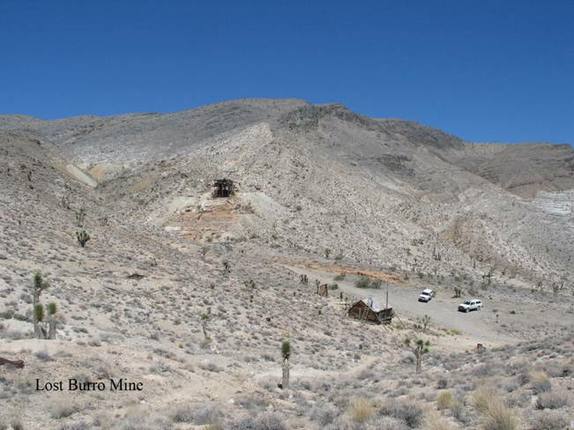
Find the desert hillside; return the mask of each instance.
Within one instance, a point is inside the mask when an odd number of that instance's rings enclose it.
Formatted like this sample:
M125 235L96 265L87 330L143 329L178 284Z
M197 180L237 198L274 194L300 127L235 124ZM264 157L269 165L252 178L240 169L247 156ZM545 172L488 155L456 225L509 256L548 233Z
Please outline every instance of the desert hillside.
M49 429L411 429L566 429L574 417L574 338L574 150L569 145L472 143L439 130L405 120L367 118L337 104L313 105L301 100L252 100L226 102L172 114L143 113L109 117L79 117L50 121L19 115L0 115L0 359L23 360L26 366L0 365L0 428ZM37 390L36 380L104 381L115 377L144 383L142 392L46 392ZM348 317L349 306L368 296L385 305L387 295L396 315L390 325L371 324ZM41 324L53 324L55 334L46 340L34 333L34 273L50 284L39 297L47 308ZM219 179L232 179L235 193L228 197L213 197L213 183ZM431 343L420 372L415 372L415 340ZM279 388L285 363L281 343L289 339L290 386ZM485 306L481 312L457 313L459 302L479 297ZM437 295L428 304L416 301L421 289L432 288ZM328 296L318 295L319 285L327 284Z

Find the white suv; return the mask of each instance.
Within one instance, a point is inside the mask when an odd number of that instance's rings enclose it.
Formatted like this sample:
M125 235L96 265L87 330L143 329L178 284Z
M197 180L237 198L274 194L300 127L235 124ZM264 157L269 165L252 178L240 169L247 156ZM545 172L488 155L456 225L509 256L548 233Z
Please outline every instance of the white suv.
M424 289L420 294L418 297L418 301L421 302L428 302L432 299L434 295L434 291L431 289Z
M462 303L458 306L458 310L462 312L467 312L475 310L481 310L483 306L481 300L473 299L471 300L467 300Z

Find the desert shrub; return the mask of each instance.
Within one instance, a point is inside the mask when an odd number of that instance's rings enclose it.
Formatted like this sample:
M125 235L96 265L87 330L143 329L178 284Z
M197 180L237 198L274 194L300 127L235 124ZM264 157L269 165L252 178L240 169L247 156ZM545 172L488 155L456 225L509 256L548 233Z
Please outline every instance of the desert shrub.
M152 373L156 374L160 374L168 372L171 372L172 368L167 364L162 362L155 362L150 366L149 371Z
M558 409L567 405L568 405L568 396L565 392L555 391L551 391L549 392L541 393L538 397L536 404L536 409Z
M358 424L352 420L349 416L345 415L340 415L333 423L321 428L323 430L355 430L358 428L365 428L363 424Z
M113 427L114 429L123 430L169 430L173 429L173 424L165 417L151 414L147 411L142 410L138 413L133 413L122 420L118 422L114 422Z
M374 415L375 411L374 407L370 401L364 398L357 398L352 401L349 408L348 412L354 422L363 423L365 422Z
M567 428L569 424L569 420L566 414L564 414L558 411L544 411L536 416L533 421L533 425L532 428L538 430L562 430Z
M34 354L39 360L44 361L53 361L53 359L48 352L44 351L39 351Z
M531 372L530 377L530 381L533 391L537 394L550 391L552 387L549 378L545 372L538 371L536 372Z
M211 424L216 424L220 422L223 418L223 414L217 406L213 404L209 404L201 406L194 411L194 424L204 425Z
M437 402L437 407L439 410L450 409L454 402L454 398L451 392L449 391L442 391L437 397L436 404Z
M524 371L522 372L520 372L516 377L517 383L521 386L528 384L530 381L530 375L528 372Z
M237 422L231 424L229 427L230 430L287 430L281 419L278 415L270 413L265 413L267 414L262 414L254 418L252 417L245 418Z
M439 389L443 389L447 388L448 384L448 380L446 378L442 377L437 381L437 388Z
M561 377L567 377L573 374L572 364L558 362L558 360L545 364L545 368L548 374L552 377L558 378Z
M246 395L238 397L237 404L246 410L257 413L263 413L268 406L268 402L263 396L252 394L246 394Z
M0 312L0 319L10 319L14 317L15 311L13 310L8 310Z
M487 364L482 364L482 365L475 367L472 371L473 376L482 377L489 376L493 374L493 369L491 365Z
M445 420L436 413L432 413L427 416L425 420L425 430L449 430L453 427Z
M465 409L463 401L459 400L455 400L452 404L451 403L450 410L454 418L462 423L467 423L468 419L468 416Z
M493 399L498 398L497 394L493 388L487 387L481 387L473 393L473 403L475 408L480 412L484 414L487 413L490 407L490 404Z
M392 417L384 416L377 416L372 418L364 428L366 430L409 430L409 427L403 422L398 419ZM355 426L349 429L351 430L355 430L358 428ZM445 430L444 428L440 430Z
M415 428L422 423L423 415L423 411L421 407L411 401L401 401L394 399L392 399L382 405L379 411L379 415L390 416L396 418L404 422L409 428Z
M217 373L223 371L223 368L212 362L207 362L209 363L200 363L199 367L203 370L210 371L208 372L213 372Z
M89 430L93 428L93 426L85 421L78 421L80 422L67 423L63 425L58 429L60 430Z
M485 387L476 391L473 396L474 404L475 408L484 415L485 419L483 427L484 430L514 430L518 429L518 420L513 410L507 406L498 395L494 389Z
M57 400L52 403L49 408L50 416L55 419L59 419L68 417L79 411L79 406L64 399L60 400Z
M319 423L322 427L332 423L336 418L339 414L338 409L334 406L330 404L320 404L314 406L311 410L309 414L311 420Z
M335 282L336 281L340 281L344 280L346 276L345 273L341 273L334 277Z
M363 275L355 282L355 287L365 289L369 288L376 289L380 289L382 285L382 281L377 279L372 280L368 277Z
M378 279L377 280L373 280L371 283L370 288L379 289L380 289L382 285L382 281Z
M358 288L369 288L370 284L370 280L369 278L365 276L361 276L355 283L355 287Z
M509 408L499 399L492 399L486 414L486 420L483 427L484 430L518 430L518 421L514 412Z
M174 410L170 413L170 417L173 422L180 423L192 423L193 421L194 413L193 409L191 405L185 404L175 406Z

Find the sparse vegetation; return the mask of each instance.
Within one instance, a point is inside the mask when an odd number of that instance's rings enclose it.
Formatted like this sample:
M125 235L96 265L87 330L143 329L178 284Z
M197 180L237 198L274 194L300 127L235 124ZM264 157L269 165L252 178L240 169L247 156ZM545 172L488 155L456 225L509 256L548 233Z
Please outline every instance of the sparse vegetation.
M515 413L500 400L492 400L490 403L485 415L484 430L516 430L520 427Z
M559 411L555 411L544 411L535 416L532 428L538 430L562 430L567 429L570 424L570 420L568 418L566 414Z
M535 394L543 393L551 390L552 386L547 374L542 371L535 371L530 373L529 379L533 390Z
M72 415L79 411L78 405L74 403L67 400L62 399L58 399L53 401L50 407L50 414L52 418L56 419L60 419L68 417Z
M548 392L544 392L539 395L536 402L536 409L558 409L568 405L568 394L564 392L556 391L550 391Z
M493 388L479 388L474 394L473 398L475 408L484 416L484 422L483 426L484 430L517 430L519 425L517 417L514 411L508 407Z
M380 289L382 285L382 281L378 279L372 279L366 276L361 276L355 283L355 287L365 289L369 288L376 289Z
M349 414L354 422L359 423L364 423L372 417L375 413L375 409L372 404L368 399L362 398L358 398L353 400L352 399L349 409Z
M22 119L28 137L20 142L17 130L0 132L0 322L0 405L0 420L7 428L15 415L26 429L40 424L46 428L263 430L292 428L337 430L480 429L563 430L574 412L570 380L574 373L572 335L573 296L567 216L543 214L571 192L550 185L537 195L538 184L528 184L528 198L522 198L519 176L509 194L501 184L481 188L498 176L485 145L456 144L457 157L465 158L464 176L451 169L450 151L442 153L443 138L416 127L417 149L403 132L414 126L394 121L365 119L337 107L314 109L319 127L310 130L327 138L308 151L307 131L284 129L282 119L294 105L268 101L275 111L259 116L268 107L229 103L194 112L160 116L154 114L49 123ZM46 382L71 377L86 382L123 378L128 381L144 381L144 392L60 394L36 393L32 374ZM364 299L375 309L385 305L387 289L396 317L387 326L349 317L349 307ZM80 168L99 182L96 191L62 173L67 151L72 149ZM231 199L213 199L208 191L213 178L227 174L234 176L239 190ZM484 300L485 312L457 313L454 295ZM418 303L417 296L424 287L441 293L428 304ZM32 294L30 268L41 269L39 294ZM74 238L77 230L92 236L81 253ZM170 136L166 121L178 127L171 146L162 140ZM329 146L342 153L335 167L331 154L322 153ZM349 155L341 131L357 142ZM481 165L493 175L486 181L474 167ZM51 159L46 148L63 154L58 162ZM351 164L356 163L347 176L333 177ZM103 135L109 152L97 152ZM135 120L147 133L131 129ZM559 148L551 153L556 161L564 150ZM195 135L191 127L208 124ZM222 122L233 120L221 135ZM32 183L26 179L27 170L33 170ZM42 145L26 140L37 135ZM495 267L490 279L481 277ZM22 359L24 368L11 364Z
M440 410L449 409L453 406L454 402L455 402L454 397L450 391L441 391L437 397L436 404L437 402L437 408Z
M423 411L419 405L413 401L391 399L383 403L379 412L381 415L385 415L393 417L405 423L410 428L416 428L422 424L424 415Z

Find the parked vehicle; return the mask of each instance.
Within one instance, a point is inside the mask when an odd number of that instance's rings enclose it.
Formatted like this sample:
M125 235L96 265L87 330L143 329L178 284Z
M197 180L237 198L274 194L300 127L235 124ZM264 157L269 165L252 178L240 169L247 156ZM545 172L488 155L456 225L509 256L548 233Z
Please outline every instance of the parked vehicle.
M476 310L481 310L483 306L482 301L477 299L473 299L471 300L467 300L462 303L458 305L458 311L464 312L468 312Z
M421 302L429 302L434 296L434 291L431 289L424 289L420 294L418 298L418 301Z

